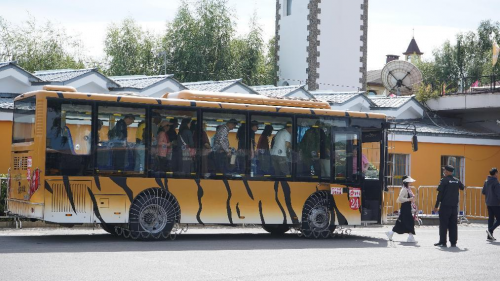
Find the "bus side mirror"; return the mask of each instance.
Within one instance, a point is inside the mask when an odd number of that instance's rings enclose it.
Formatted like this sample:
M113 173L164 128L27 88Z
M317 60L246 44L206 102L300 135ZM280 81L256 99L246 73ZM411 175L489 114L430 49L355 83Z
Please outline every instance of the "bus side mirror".
M413 135L412 140L412 149L414 152L418 151L418 139L416 135Z

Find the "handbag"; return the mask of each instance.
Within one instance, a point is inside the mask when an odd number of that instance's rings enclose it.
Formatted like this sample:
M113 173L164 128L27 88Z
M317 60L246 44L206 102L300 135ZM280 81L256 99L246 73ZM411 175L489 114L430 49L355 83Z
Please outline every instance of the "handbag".
M186 157L190 157L192 158L196 156L196 149L194 148L190 148L185 142L182 137L183 136L179 136L183 144L182 149L183 157L188 158Z

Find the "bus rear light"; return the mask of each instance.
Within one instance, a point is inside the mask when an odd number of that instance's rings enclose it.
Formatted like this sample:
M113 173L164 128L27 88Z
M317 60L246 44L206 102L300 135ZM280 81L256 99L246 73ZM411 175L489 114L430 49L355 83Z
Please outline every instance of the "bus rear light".
M67 217L71 217L73 215L71 214L66 214L65 216Z
M115 215L120 215L122 213L120 212L114 212Z

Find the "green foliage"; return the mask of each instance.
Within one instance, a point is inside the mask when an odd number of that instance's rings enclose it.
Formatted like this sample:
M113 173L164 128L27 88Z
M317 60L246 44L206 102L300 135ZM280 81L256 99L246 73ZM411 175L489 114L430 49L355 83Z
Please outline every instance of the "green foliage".
M473 80L479 79L480 76L496 75L500 75L500 66L492 67L492 45L493 39L500 43L500 22L482 21L476 31L457 34L455 44L449 41L447 41L438 49L433 52L434 58L432 62L422 62L416 65L423 71L424 84L433 85L435 89L436 86L446 84L452 88L458 88L458 82L463 77L478 77Z
M428 84L419 84L421 85L416 85L414 92L415 91L416 98L419 102L424 103L429 100L438 98L440 95L440 90L442 89L437 88L437 89L432 87L432 85Z
M131 75L159 75L161 71L162 58L159 56L160 50L160 38L147 31L143 31L141 27L131 18L126 18L120 25L113 24L108 27L105 42L106 66L105 73L110 76Z
M41 24L31 17L19 25L12 24L0 17L0 61L17 61L18 65L31 72L38 70L77 68L83 68L85 59L83 55L83 44L82 42L67 35L64 29L58 29L49 21Z

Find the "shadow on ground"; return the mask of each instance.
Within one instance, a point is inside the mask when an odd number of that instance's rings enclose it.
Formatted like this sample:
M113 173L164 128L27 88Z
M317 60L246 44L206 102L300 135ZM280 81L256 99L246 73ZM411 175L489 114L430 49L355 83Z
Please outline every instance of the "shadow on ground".
M295 249L326 249L349 248L372 248L387 247L387 240L372 237L351 235L343 238L313 239L301 238L294 234L287 234L278 237L267 234L187 234L178 235L176 240L152 241L137 241L114 236L107 234L79 235L22 236L0 236L0 253L44 253L67 252L106 252L139 251L202 251L225 250L272 250Z

